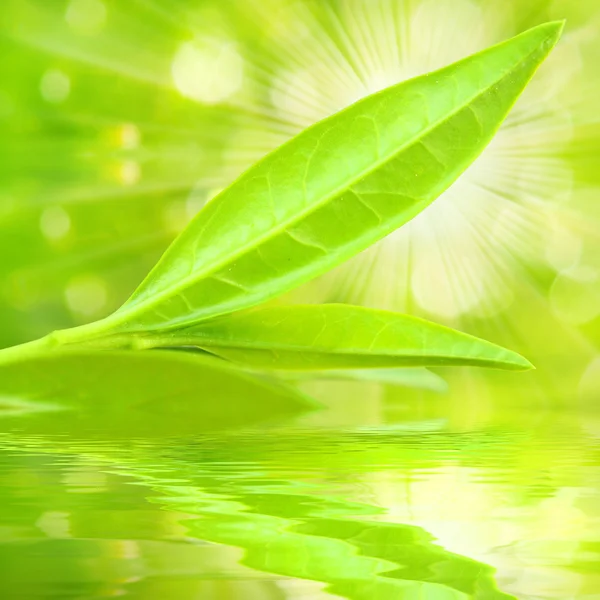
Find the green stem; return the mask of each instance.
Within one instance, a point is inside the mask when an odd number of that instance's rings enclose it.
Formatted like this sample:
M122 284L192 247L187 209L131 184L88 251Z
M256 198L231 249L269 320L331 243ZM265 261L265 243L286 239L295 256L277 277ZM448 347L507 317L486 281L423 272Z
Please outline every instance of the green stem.
M112 314L111 317L80 326L54 332L52 335L56 340L58 345L69 345L76 344L95 345L95 341L104 340L113 336L109 333L111 329ZM101 345L105 347L104 343Z
M50 351L58 345L52 333L51 334L40 339L12 347L0 350L0 364L12 362L16 362L41 353Z
M138 348L136 337L128 335L112 335L108 333L109 329L108 319L73 328L56 331L42 338L12 347L0 350L0 364L19 361L62 348L73 346L102 349Z

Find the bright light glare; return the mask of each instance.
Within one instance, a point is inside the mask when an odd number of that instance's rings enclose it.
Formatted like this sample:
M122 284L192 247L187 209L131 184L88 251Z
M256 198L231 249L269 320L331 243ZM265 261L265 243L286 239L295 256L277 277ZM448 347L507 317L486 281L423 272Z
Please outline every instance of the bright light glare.
M241 88L243 81L243 60L232 43L226 40L211 38L205 38L201 40L186 42L181 45L176 54L172 64L172 75L176 87L184 96L205 104L215 104L223 102L229 99Z

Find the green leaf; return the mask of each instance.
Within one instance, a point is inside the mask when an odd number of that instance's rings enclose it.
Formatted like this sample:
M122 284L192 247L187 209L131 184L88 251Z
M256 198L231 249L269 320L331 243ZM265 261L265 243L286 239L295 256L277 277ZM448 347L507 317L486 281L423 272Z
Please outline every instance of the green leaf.
M59 425L68 429L70 425L80 429L85 423L101 430L103 423L111 423L111 430L122 429L124 434L144 434L168 431L178 435L205 429L238 426L290 416L315 408L316 402L283 383L247 373L221 360L174 351L131 352L125 351L92 351L80 349L45 353L0 365L0 417L11 419L26 412L37 413L41 423L49 423L54 430ZM49 414L46 420L38 415L42 412ZM58 419L55 412L64 411Z
M271 299L323 273L370 246L417 215L452 184L488 144L532 76L560 37L563 23L548 23L443 69L397 85L366 98L335 115L312 126L256 164L204 208L171 247L126 304L104 323L95 325L95 333L108 330L125 332L166 329L251 307Z
M196 346L228 360L256 368L300 370L369 368L460 365L484 366L513 370L531 369L531 364L521 356L491 343L421 319L391 312L351 306L330 304L326 305L268 307L221 317L140 340L142 346Z

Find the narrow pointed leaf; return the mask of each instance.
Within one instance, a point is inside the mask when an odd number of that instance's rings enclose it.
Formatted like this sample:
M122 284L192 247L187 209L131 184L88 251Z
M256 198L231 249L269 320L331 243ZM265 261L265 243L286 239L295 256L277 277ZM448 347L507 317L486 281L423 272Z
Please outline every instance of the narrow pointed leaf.
M474 337L421 319L391 312L351 306L330 304L326 305L268 307L221 317L146 339L150 346L197 346L225 359L258 368L301 370L375 368L454 365L491 367L513 370L525 370L531 368L531 364L518 354Z
M198 321L257 305L314 278L370 246L417 215L454 182L488 144L533 74L559 39L563 23L548 23L443 69L397 85L367 98L311 127L263 159L204 208L169 249L145 281L105 327L117 331L166 330L184 322Z

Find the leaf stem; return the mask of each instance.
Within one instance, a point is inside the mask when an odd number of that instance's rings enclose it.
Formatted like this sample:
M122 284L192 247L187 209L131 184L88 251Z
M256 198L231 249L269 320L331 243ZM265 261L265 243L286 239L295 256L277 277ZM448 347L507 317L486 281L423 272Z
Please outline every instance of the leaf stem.
M44 352L50 351L59 345L53 334L51 334L40 339L0 350L0 364L15 362L19 362L19 361Z
M18 362L40 354L74 346L108 350L113 349L137 348L136 338L132 336L110 334L107 323L109 318L73 328L55 331L39 339L4 349L0 349L0 364Z

